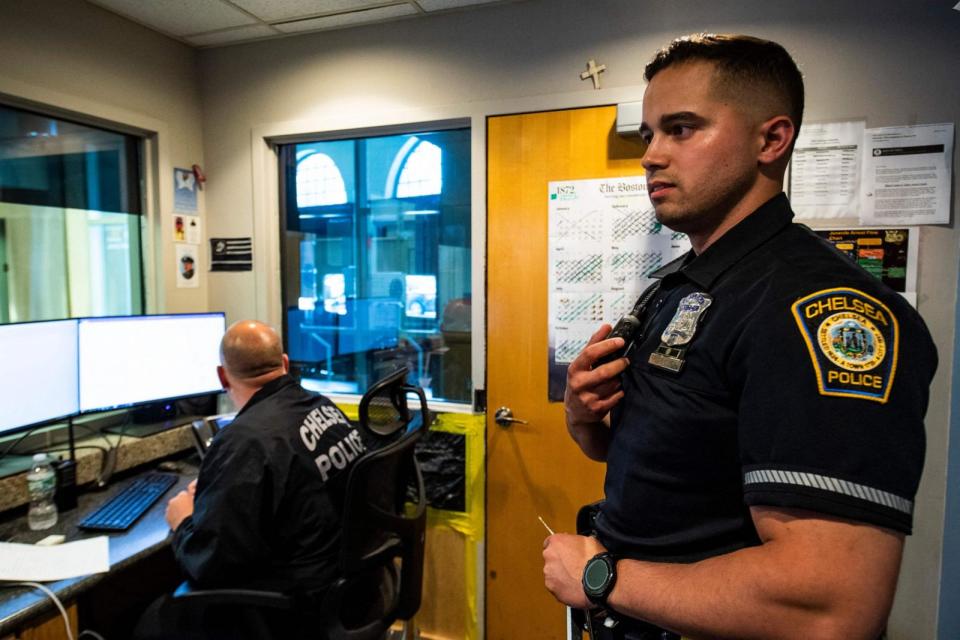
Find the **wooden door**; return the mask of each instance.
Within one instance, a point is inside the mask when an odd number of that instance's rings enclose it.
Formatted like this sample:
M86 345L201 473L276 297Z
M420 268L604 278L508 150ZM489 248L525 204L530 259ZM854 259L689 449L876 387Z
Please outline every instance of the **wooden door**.
M548 181L640 175L641 145L615 135L615 106L490 117L487 126L488 156L487 435L486 636L489 640L557 640L565 636L565 610L543 587L541 545L547 533L538 520L539 515L556 531L573 532L577 508L602 497L604 466L586 459L567 434L562 403L547 402L548 313ZM504 428L494 423L495 410L503 405L512 409L515 418L529 422Z

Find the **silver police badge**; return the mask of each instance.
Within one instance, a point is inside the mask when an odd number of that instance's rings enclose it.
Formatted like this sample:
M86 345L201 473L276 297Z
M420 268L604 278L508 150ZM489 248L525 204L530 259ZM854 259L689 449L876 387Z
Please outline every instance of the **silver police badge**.
M661 344L649 357L648 362L653 365L676 373L680 371L684 363L684 356L688 345L693 338L701 318L712 302L712 298L708 293L696 292L682 298L673 317L661 336Z
M698 292L685 296L680 302L674 316L661 336L661 341L668 346L677 346L689 343L695 333L700 317L712 303L712 298L709 294Z

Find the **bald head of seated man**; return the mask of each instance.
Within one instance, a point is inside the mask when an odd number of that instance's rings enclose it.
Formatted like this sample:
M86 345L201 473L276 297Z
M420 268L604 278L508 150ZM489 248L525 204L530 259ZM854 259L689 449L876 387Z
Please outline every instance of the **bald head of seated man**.
M217 370L221 384L228 393L238 411L242 409L253 395L266 384L288 373L289 369L289 357L283 352L280 336L272 327L256 320L244 320L232 324L225 333L220 346L220 365Z

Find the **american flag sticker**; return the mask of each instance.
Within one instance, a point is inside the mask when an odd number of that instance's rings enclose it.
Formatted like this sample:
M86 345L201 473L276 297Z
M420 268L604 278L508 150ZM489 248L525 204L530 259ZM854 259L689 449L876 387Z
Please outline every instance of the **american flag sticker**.
M246 237L244 238L211 238L211 271L252 271L252 238Z

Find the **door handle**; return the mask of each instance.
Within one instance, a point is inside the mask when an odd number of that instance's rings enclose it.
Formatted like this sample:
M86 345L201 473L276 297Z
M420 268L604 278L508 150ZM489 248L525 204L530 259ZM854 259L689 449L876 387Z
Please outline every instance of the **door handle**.
M513 412L509 407L503 406L496 410L494 419L497 424L504 428L508 428L510 425L515 423L520 424L529 424L526 420L517 419L513 417Z

